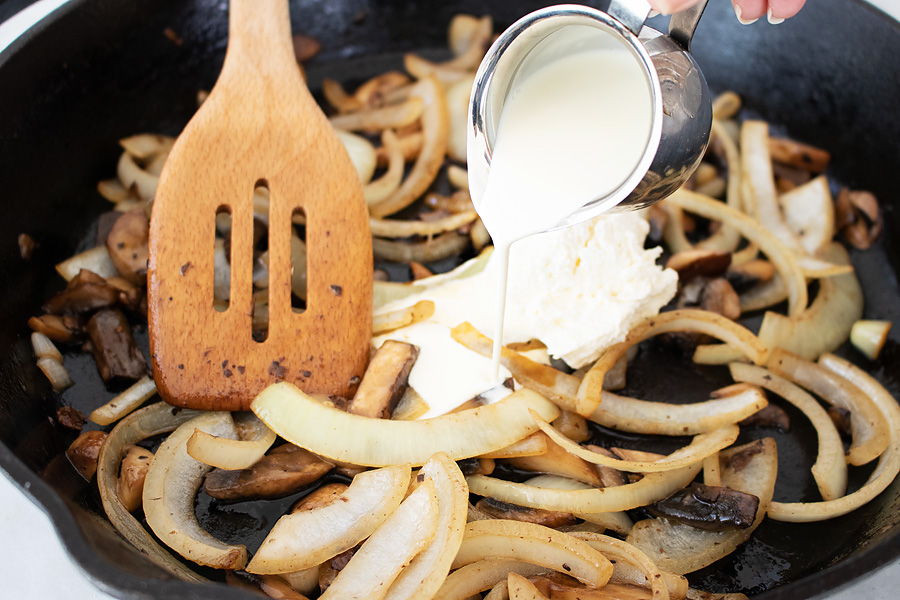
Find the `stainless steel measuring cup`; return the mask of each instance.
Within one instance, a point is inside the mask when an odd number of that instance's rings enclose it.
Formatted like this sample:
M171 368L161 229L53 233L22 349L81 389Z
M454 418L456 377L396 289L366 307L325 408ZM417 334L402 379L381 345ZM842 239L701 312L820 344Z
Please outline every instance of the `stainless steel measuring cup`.
M577 223L610 210L632 210L649 206L674 192L688 179L702 158L709 141L712 117L711 96L703 75L688 51L692 35L706 5L706 0L672 17L667 35L644 24L650 10L646 0L612 0L606 12L579 5L552 6L527 14L502 33L488 51L477 72L469 105L468 164L470 189L476 209L484 194L496 134L504 103L517 78L527 75L530 60L538 54L543 61L600 45L619 44L630 51L637 69L641 69L645 75L653 113L651 128L643 156L629 176L610 192L588 202L560 223L547 225L549 230ZM584 73L585 77L602 77L602 74Z

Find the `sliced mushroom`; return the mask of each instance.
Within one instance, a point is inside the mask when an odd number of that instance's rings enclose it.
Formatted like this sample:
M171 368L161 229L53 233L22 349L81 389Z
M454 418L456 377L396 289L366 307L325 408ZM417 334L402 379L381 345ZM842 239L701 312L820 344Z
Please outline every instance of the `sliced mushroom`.
M848 439L852 437L851 416L851 412L845 408L833 405L826 408L826 412L843 438Z
M137 445L129 445L127 449L121 465L120 471L116 486L116 492L119 499L129 512L133 512L142 506L142 496L145 478L154 454L150 451Z
M348 488L347 484L337 483L332 483L323 486L315 490L308 495L298 501L291 507L290 512L291 513L316 509L330 504L342 496Z
M553 528L575 524L578 520L572 514L520 506L487 497L482 499L475 505L475 509L495 519L510 519L534 523Z
M626 474L614 468L602 465L595 465L600 477L602 487L611 487L628 484ZM592 444L584 446L589 450L605 455L611 458L619 458L608 449Z
M319 572L319 586L320 592L324 592L330 585L341 570L345 567L356 552L357 548L352 548L340 554L320 565Z
M536 472L562 476L577 480L595 486L600 486L601 482L598 474L591 464L571 454L548 438L547 443L547 450L544 454L533 456L504 459L505 462L516 468Z
M82 413L72 406L60 406L56 412L56 420L60 425L69 429L80 430L85 425L86 420Z
M830 153L825 150L806 144L787 139L769 137L768 146L771 157L775 162L818 173L824 172L827 168L830 161Z
M753 426L760 427L775 428L782 432L786 432L790 430L790 418L787 412L779 406L770 402L767 406L750 416L741 421L738 425L745 426Z
M100 449L107 438L107 433L100 431L87 431L78 436L70 445L66 451L65 454L71 464L85 480L90 481L96 473Z
M147 261L148 255L149 221L144 208L138 208L122 214L112 226L106 241L106 245L113 263L120 274L133 284L143 286L146 280Z
M722 486L711 486L695 483L669 497L649 506L648 510L654 515L709 531L720 531L730 528L746 528L751 526L754 522L759 504L759 497Z
M70 342L75 340L83 333L81 324L77 318L72 316L63 316L48 314L37 317L31 317L28 321L28 325L32 330L43 334L55 342Z
M391 340L386 340L372 358L357 391L349 405L348 411L354 414L374 418L390 418L395 406L402 397L407 388L409 374L418 356L419 351L417 347L407 343Z
M731 253L700 249L693 249L679 252L671 256L666 263L666 267L674 269L679 274L679 281L686 282L697 276L717 277L725 273L731 262Z
M485 458L468 458L457 461L457 464L463 474L467 476L476 474L485 475L490 475L495 470L495 462L493 459Z
M146 375L146 363L133 338L131 328L124 314L118 309L103 309L92 316L86 327L90 339L92 352L99 372L104 381L108 383L121 380L134 381Z
M207 494L221 500L267 499L278 498L291 494L316 481L332 469L333 465L320 459L306 450L290 444L282 444L261 459L252 468L236 471L230 471L215 469L207 475L204 487Z
M846 188L842 188L836 200L836 225L845 240L855 248L863 250L868 249L874 242L880 234L883 228L883 220L877 199L871 192L850 190Z
M65 290L56 294L44 304L43 308L45 312L52 314L76 315L115 305L119 299L119 291L108 283L103 277L85 269L81 269L76 276L69 281Z
M701 292L700 303L702 309L722 315L731 320L737 320L741 314L740 299L738 295L727 279L720 277L708 281Z

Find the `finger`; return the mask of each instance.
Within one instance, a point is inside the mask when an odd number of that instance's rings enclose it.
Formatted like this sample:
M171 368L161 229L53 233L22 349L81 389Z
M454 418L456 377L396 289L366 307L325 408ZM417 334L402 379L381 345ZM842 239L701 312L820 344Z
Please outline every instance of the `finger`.
M662 14L671 14L678 12L696 4L700 0L650 0L651 7Z
M769 0L768 5L768 11L767 16L770 23L775 24L782 22L784 19L792 17L798 13L805 4L805 0Z
M733 0L733 4L735 12L740 22L744 24L750 24L766 14L767 4L767 0Z

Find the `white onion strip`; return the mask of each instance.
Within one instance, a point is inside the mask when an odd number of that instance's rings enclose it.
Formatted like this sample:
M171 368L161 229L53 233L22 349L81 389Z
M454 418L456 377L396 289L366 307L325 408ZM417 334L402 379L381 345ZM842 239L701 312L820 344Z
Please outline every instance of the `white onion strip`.
M109 425L135 410L142 405L150 398L157 393L157 388L153 379L148 376L144 376L108 402L91 412L89 419L96 424L103 426Z

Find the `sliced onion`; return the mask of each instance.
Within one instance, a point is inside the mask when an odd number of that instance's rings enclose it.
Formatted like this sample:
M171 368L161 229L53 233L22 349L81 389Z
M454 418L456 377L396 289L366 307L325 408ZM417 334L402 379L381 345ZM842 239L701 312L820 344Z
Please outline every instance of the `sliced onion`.
M604 530L611 530L622 535L627 535L633 524L631 520L624 511L613 511L612 512L590 513L578 513L573 516L587 522L599 526ZM582 490L593 489L590 485L569 478L552 475L541 475L525 480L525 484L536 487L558 490Z
M507 577L507 589L508 597L512 600L549 600L549 598L540 592L534 584L524 577L515 573L509 573Z
M326 101L330 104L340 113L346 113L361 109L363 105L361 102L346 92L342 85L335 80L326 77L322 82L322 91Z
M768 366L771 370L815 393L824 400L833 405L848 410L851 414L852 441L847 456L847 462L852 465L863 465L873 460L883 453L888 446L890 439L888 424L877 404L866 394L851 382L816 363L804 360L796 355L779 349L772 353Z
M882 349L886 341L892 325L891 321L869 320L858 320L853 324L850 334L850 340L853 346L871 360L876 360Z
M637 473L647 473L669 471L695 464L702 463L703 459L734 443L739 434L739 427L731 425L706 433L695 436L691 443L656 461L638 461L617 459L595 452L583 447L561 434L551 425L541 420L537 415L533 414L535 421L544 433L570 453L591 463L606 466L623 471Z
M705 458L703 462L703 483L708 486L721 486L721 467L719 454L718 452ZM736 365L741 363L732 363Z
M370 106L384 102L384 96L388 93L403 87L410 83L409 77L398 71L388 71L375 76L358 86L353 95L363 106Z
M100 180L97 185L97 192L106 199L115 204L133 198L132 192L124 187L118 179Z
M455 214L429 221L415 220L398 220L374 218L370 218L371 233L376 236L391 238L402 238L415 235L430 236L458 229L472 222L479 216L474 210Z
M188 456L186 448L188 439L196 429L218 436L236 438L237 434L230 414L226 412L211 412L202 414L180 425L158 448L146 476L143 493L143 505L147 523L159 539L183 557L200 565L223 569L241 569L247 564L247 552L245 546L225 544L204 530L199 524L194 509L195 496L204 476L211 468Z
M384 200L398 189L402 181L405 166L403 150L399 140L394 132L388 129L382 133L382 145L388 156L387 170L379 178L368 183L364 188L364 197L368 205Z
M474 475L467 478L471 493L490 497L509 503L543 509L576 513L596 513L628 510L649 504L664 498L685 486L697 475L701 468L701 463L679 469L657 473L649 473L637 482L624 485L599 489L573 490L555 490L506 481L481 475Z
M313 567L351 548L367 537L389 517L400 504L406 494L410 478L410 468L397 466L363 472L355 476L349 487L342 495L340 500L312 510L297 512L280 517L247 567L248 572L262 574L274 574L295 571Z
M713 114L715 119L720 121L730 119L736 116L741 109L742 102L740 96L736 93L732 91L727 91L718 95L713 102Z
M675 404L647 401L617 395L610 392L603 392L603 402L589 419L611 429L641 434L678 436L706 433L738 422L764 408L767 404L765 396L758 388L750 386L730 387L712 392L712 400L687 404Z
M426 414L431 409L428 404L410 385L394 409L391 418L398 420L415 420Z
M724 151L728 169L727 194L727 204L736 210L742 210L742 192L741 159L740 152L735 142L725 131L721 122L714 120L711 129L713 139L720 144ZM708 238L698 243L696 247L723 252L735 252L741 240L740 232L728 223L722 223L718 230Z
M765 346L746 328L716 313L694 309L681 309L649 317L630 331L625 341L607 348L585 375L579 387L577 397L578 403L576 412L589 417L601 403L603 383L607 373L625 353L629 348L649 338L662 333L682 331L693 331L707 334L724 341L731 346L738 349L755 363L760 364L765 361L767 351Z
M119 468L127 447L148 438L171 431L202 413L197 411L178 409L163 402L159 402L127 415L112 430L100 450L96 474L98 487L104 511L115 529L133 546L148 557L152 562L169 573L183 580L199 582L206 579L192 571L163 548L121 502L117 493Z
M456 165L449 165L447 168L447 175L449 183L454 187L463 190L469 190L468 175L467 170Z
M438 500L438 519L435 537L429 544L400 574L388 590L387 597L393 600L402 600L434 597L449 573L450 568L463 540L467 518L468 500L468 487L458 466L443 453L438 453L430 458L418 473L418 477L423 477L434 484Z
M398 140L398 145L403 158L404 162L408 162L416 158L420 153L424 144L424 134L420 131L401 136ZM380 146L376 151L377 165L380 167L388 167L390 162L390 156L385 146Z
M204 464L214 467L227 470L240 470L249 468L261 459L278 437L253 415L241 415L244 426L248 431L248 436L241 435L242 439L231 439L227 437L219 437L198 429L189 438L186 446L188 455Z
M434 302L429 300L422 300L413 305L373 315L373 336L378 335L401 328L426 319L433 315L435 308Z
M423 146L411 171L398 190L384 200L370 207L373 216L382 217L392 214L408 206L423 194L434 180L443 163L449 136L449 120L446 103L441 85L435 77L427 77L419 80L412 89L410 93L411 98L418 98L424 103L424 111L421 118L423 134Z
M481 458L501 459L542 455L547 452L548 443L546 436L539 433L535 433L525 438L506 447L482 455Z
M373 302L376 311L388 303L400 300L411 295L427 291L434 286L451 281L461 280L480 273L487 266L492 250L486 250L476 257L465 262L449 272L437 275L424 279L405 283L382 281L374 281Z
M175 138L157 134L151 134L145 133L130 136L119 140L120 146L130 155L140 160L144 160L152 157L160 153L167 152L171 149L175 142Z
M361 130L372 131L403 127L412 124L422 116L424 104L421 98L413 96L401 103L377 108L362 109L354 112L342 114L331 118L330 123L337 129L345 131L357 131Z
M117 276L118 272L113 264L108 251L105 245L101 245L73 256L66 260L56 265L57 272L67 281L75 277L82 268L90 271L105 278Z
M419 242L390 241L378 238L373 238L373 251L376 258L397 262L413 262L426 263L435 261L459 254L468 246L469 238L454 231L449 231L434 238Z
M806 307L808 299L806 280L793 251L753 218L720 202L682 189L677 191L667 199L666 203L712 220L716 220L734 227L750 242L758 246L761 251L765 253L781 275L788 289L789 315L799 315Z
M471 563L451 573L446 579L437 593L434 597L441 600L468 600L475 595L492 588L500 582L505 582L509 573L517 573L527 577L545 573L551 569L545 567L516 560L491 558Z
M32 332L30 337L35 358L49 358L61 363L63 359L62 355L58 349L48 337L42 333L36 332Z
M830 500L842 496L846 493L847 479L847 469L842 441L834 423L819 403L809 394L793 383L761 367L738 363L729 364L732 377L735 381L751 383L768 389L796 407L809 419L816 431L818 440L818 455L811 470L823 499Z
M153 379L148 376L144 376L125 390L103 405L91 412L89 419L96 424L103 426L111 424L140 407L150 398L157 393L157 388Z
M750 312L765 309L780 303L787 299L788 292L783 280L780 275L776 273L771 280L758 284L740 296L740 305L742 313ZM698 353L698 357L704 354ZM696 362L703 362L701 359Z
M773 495L777 470L777 448L773 439L767 438L721 452L723 485L733 489L757 496L759 501L756 519L750 527L742 529L731 529L718 532L709 531L661 518L649 519L636 523L626 541L639 548L661 569L678 574L690 573L704 567L729 554L739 545L746 541L765 516ZM743 454L739 460L731 461L733 456Z
M418 79L429 77L433 77L441 83L445 85L450 85L470 76L469 72L458 69L446 67L428 60L418 55L411 53L407 53L404 57L403 61L404 67L409 73Z
M62 362L53 358L38 358L35 365L40 369L50 383L53 389L58 392L72 386L74 382Z
M669 589L661 571L651 559L638 548L626 542L601 534L582 532L572 532L571 536L584 541L607 557L615 562L617 568L621 562L628 563L641 570L649 583L653 600L669 600Z
M586 543L567 534L538 524L502 519L472 521L466 525L464 538L453 564L457 568L489 558L507 558L531 563L572 576L588 586L601 587L607 583L613 571L612 565L607 558Z
M862 506L883 492L894 480L900 470L900 409L895 398L873 377L848 361L830 354L825 354L819 359L819 363L828 370L844 378L863 391L877 407L890 435L890 444L879 460L875 468L864 485L854 492L840 498L819 502L800 502L792 503L772 502L769 511L769 517L776 520L794 522L813 522L842 516Z
M127 152L123 152L118 162L117 169L117 175L125 188L135 190L138 196L143 200L151 200L154 196L158 185L159 177L148 172L138 165L134 158Z
M413 561L435 536L439 512L434 482L426 478L375 531L361 546L320 597L321 600L380 600L385 598L391 586L403 569Z
M375 170L376 164L376 153L373 145L366 139L360 136L336 128L335 132L346 150L356 170L360 180L364 184L368 183L371 179Z
M530 390L521 390L496 403L461 412L418 421L400 421L360 417L326 406L289 383L278 383L268 387L254 401L251 407L255 414L277 433L288 441L322 456L362 466L422 465L435 453L442 451L455 460L477 456L502 448L538 430L528 412L532 408L545 419L551 420L560 414L556 406Z
M781 195L779 201L782 208L788 225L799 240L804 249L813 256L830 243L835 233L835 221L833 201L826 176L822 175Z
M469 122L469 116L468 109L472 86L474 82L474 72L447 86L446 96L450 128L450 132L447 152L449 157L464 164L467 159L467 138Z

